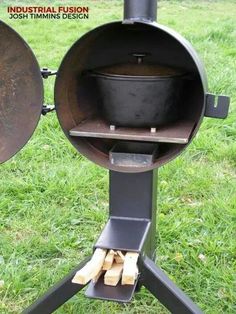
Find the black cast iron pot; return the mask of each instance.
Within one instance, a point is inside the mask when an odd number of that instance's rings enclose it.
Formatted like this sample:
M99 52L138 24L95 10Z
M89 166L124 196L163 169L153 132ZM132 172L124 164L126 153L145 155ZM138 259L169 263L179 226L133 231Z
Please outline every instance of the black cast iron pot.
M118 126L135 127L154 127L173 122L178 119L180 97L184 82L185 73L179 70L154 64L147 64L143 63L144 54L133 54L137 59L139 63L118 64L89 71L90 75L96 78L97 85L100 93L102 104L103 116L110 124Z

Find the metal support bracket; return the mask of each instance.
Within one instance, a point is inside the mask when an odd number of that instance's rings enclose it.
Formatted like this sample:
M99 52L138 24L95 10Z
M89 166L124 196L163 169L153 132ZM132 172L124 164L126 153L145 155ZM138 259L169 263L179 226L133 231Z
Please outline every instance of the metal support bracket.
M227 96L222 95L218 96L211 94L207 93L209 94L206 94L206 103L205 116L208 117L214 118L225 119L228 115L230 102L230 98ZM217 103L216 100L216 96L217 98Z
M51 70L45 67L41 69L41 74L44 79L46 79L50 76L58 75L57 74L58 72L54 70Z

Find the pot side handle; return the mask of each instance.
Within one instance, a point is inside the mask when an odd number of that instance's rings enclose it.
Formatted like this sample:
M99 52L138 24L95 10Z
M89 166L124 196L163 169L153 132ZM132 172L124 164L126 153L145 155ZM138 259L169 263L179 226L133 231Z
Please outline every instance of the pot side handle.
M207 93L206 96L206 106L204 115L207 117L222 119L223 119L227 118L229 110L230 101L230 97L222 95L217 96L213 94ZM216 99L217 97L217 101L216 103Z

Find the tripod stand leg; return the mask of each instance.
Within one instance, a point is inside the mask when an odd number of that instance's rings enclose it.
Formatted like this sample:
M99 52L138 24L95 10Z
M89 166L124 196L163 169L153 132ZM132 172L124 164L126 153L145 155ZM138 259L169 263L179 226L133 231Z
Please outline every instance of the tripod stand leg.
M141 277L140 279L143 285L173 314L203 314L203 313L191 299L167 277L165 273L155 265L153 261L147 257L145 257L142 262Z
M50 289L41 297L34 303L25 310L24 310L22 314L48 314L52 313L62 305L84 287L83 285L74 284L71 282L76 272L84 266L89 259L86 259L75 269L70 273L63 279Z

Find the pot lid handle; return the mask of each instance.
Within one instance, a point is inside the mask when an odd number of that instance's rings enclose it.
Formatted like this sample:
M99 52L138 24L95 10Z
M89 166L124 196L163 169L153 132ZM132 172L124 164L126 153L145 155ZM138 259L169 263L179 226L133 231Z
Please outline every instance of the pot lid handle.
M142 64L145 57L149 56L151 54L149 53L132 53L131 55L137 59L137 63L140 64Z

